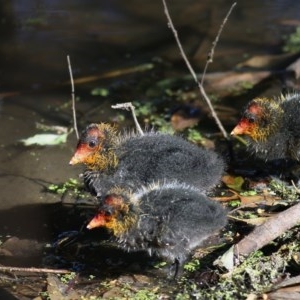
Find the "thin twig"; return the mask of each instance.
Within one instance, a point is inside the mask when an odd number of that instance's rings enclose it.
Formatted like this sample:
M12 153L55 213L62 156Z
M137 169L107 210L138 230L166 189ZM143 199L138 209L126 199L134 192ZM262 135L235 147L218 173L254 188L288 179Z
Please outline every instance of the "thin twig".
M164 11L168 21L168 25L172 31L178 46L181 54L191 74L199 88L200 92L204 98L211 112L212 116L215 120L215 121L223 135L226 139L228 139L228 135L217 115L212 105L210 100L205 91L202 84L198 79L196 74L191 65L184 51L178 36L178 34L174 26L167 7L166 2L165 0L162 0L164 7ZM234 3L226 17L227 18L230 13L235 5L235 3ZM225 22L224 20L221 26L223 28ZM218 35L220 34L222 29L220 29ZM215 47L215 45L213 45L213 50ZM216 37L219 38L218 36Z
M68 67L70 76L71 86L72 105L73 116L74 128L76 135L77 139L79 139L79 135L77 125L76 113L75 100L75 90L73 76L71 64L69 55L67 55Z
M292 179L291 182L297 194L298 193L299 195L300 191L300 190L296 185Z
M0 266L0 272L21 272L40 273L48 273L61 274L65 274L73 272L68 270L62 269L56 269L38 268L28 268L18 267L4 266Z
M204 80L207 70L209 64L213 62L214 52L215 52L215 48L219 40L221 34L223 30L224 26L228 19L233 9L236 5L238 3L234 2L226 15L220 27L217 35L215 39L212 44L212 48L208 54L207 60L204 69L202 76L201 83L202 86L204 84Z
M134 122L138 131L141 135L144 135L144 133L140 126L136 117L135 111L135 108L131 102L125 102L127 103L122 103L114 105L112 105L112 108L115 109L120 109L131 110L132 115L134 120Z

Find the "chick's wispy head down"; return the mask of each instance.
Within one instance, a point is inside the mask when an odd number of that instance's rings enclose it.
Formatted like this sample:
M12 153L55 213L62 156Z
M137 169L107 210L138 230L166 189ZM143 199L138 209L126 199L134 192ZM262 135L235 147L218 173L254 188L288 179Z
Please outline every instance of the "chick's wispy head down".
M97 169L105 169L111 166L115 166L117 163L117 159L114 153L113 149L117 143L117 133L116 127L109 124L104 123L96 124L94 123L89 125L82 133L78 142L74 156L71 159L69 164L74 165L80 163L85 164L88 168L92 170Z
M233 135L244 135L248 143L249 150L256 154L257 156L266 160L279 159L290 159L299 160L300 156L300 120L299 116L300 110L300 94L296 93L291 93L283 96L268 98L256 98L249 102L249 103L244 111L240 120L231 133Z

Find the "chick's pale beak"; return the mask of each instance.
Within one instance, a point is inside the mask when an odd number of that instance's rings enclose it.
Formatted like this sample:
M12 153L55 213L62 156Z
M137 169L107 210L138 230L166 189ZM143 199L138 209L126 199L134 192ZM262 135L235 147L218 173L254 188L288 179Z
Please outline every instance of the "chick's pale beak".
M97 214L89 223L87 226L87 229L92 229L98 227L104 226L105 224L103 217L101 214Z
M75 153L73 157L71 159L69 163L70 165L74 165L80 163L81 161L80 155L79 157L76 153Z
M232 131L230 134L233 135L240 135L244 133L244 128L238 124Z
M75 153L71 159L69 163L70 165L74 165L80 163L84 163L84 161L86 158L86 153L85 148L81 146L82 147L77 147L77 151L76 149Z

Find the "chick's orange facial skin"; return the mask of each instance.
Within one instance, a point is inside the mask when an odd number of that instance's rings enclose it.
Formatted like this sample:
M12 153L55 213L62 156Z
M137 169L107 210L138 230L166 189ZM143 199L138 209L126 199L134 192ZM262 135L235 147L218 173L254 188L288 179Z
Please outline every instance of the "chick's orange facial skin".
M126 217L125 220L119 220L119 219L121 212L112 208L110 208L112 209L99 211L89 223L87 226L88 229L91 229L99 227L104 227L109 230L116 236L123 233L127 228L128 226L127 227Z
M105 225L110 221L111 217L106 215L105 212L101 211L96 215L95 215L93 219L91 220L87 226L88 229L92 229L94 228L107 226Z
M262 116L262 110L258 103L257 103L253 101L249 104L242 117L234 129L232 130L231 135L247 135L253 139L255 140L257 139L258 129L258 122Z
M101 146L99 136L99 130L96 128L91 128L89 129L83 133L77 145L77 147L75 153L68 164L73 165L80 163L87 164L92 164L94 160L94 157L98 151L101 151Z
M75 152L75 153L71 159L69 163L70 165L74 165L80 163L86 163L89 159L90 154L91 154L95 151L92 151L88 145L89 144L85 144L82 143L78 144L76 151Z
M255 135L256 129L257 127L255 123L246 118L242 118L233 130L232 129L231 135L249 135L250 137L254 137Z
M114 194L112 194L105 197L103 205L104 205L103 209L99 211L89 223L87 226L88 229L90 229L98 227L106 227L108 228L113 227L112 223L114 223L112 219L116 219L117 212L122 210L122 209L124 205L123 200L121 196Z

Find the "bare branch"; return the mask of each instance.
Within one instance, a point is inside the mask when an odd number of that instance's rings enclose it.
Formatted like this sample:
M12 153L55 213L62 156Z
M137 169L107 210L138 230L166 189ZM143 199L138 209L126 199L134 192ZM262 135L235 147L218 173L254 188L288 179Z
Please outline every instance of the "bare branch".
M203 85L205 76L207 71L208 65L213 62L214 52L215 52L215 48L219 40L221 34L223 30L224 26L228 19L233 9L236 5L236 2L234 2L226 15L220 27L217 35L215 39L212 44L212 47L209 53L208 54L207 60L204 68L203 75L202 73L201 85Z
M269 219L261 225L256 227L251 233L235 245L234 250L234 254L238 257L240 256L245 257L254 251L260 249L285 232L291 228L297 225L300 221L300 203L289 208L273 217Z
M79 135L77 125L76 113L75 102L75 90L73 76L71 64L69 55L67 55L68 67L70 76L71 86L72 105L73 117L74 128L76 135L77 139L79 139Z
M197 84L199 88L200 92L204 98L211 112L213 118L214 118L217 125L225 138L228 139L228 135L217 115L212 105L210 100L205 91L203 87L202 81L200 82L197 77L197 76L190 63L184 51L178 36L178 34L174 26L168 10L168 8L165 0L162 0L164 7L164 11L168 21L168 25L172 31L178 46L181 54L192 76ZM226 16L226 17L222 24L217 37L215 40L215 44L212 49L211 51L212 55L215 47L220 35L224 25L228 17L236 3L234 3ZM205 71L206 73L207 66L205 67Z
M143 131L140 126L136 117L135 112L134 113L135 108L131 102L125 102L127 103L122 103L114 105L112 105L113 110L114 109L118 109L131 110L132 115L134 120L134 122L138 131L141 135L144 135Z

